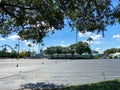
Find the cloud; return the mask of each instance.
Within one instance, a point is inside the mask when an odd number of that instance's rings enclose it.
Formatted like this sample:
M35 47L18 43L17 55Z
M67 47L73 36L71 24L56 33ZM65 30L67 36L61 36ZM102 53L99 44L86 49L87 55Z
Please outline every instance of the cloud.
M84 37L89 38L89 37L93 39L94 40L90 42L90 44L99 44L103 43L99 40L103 39L102 35L96 35L95 33L87 32L86 33L82 34L84 33L79 33L80 38L81 37ZM85 42L89 43L88 41L84 40L82 41Z
M33 43L29 41L25 40L23 41L22 41L27 47L29 43L30 44L31 44L32 47L33 45Z
M113 35L113 38L119 40L120 40L120 34L116 34L118 35Z
M96 35L95 33L89 32L85 32L87 33L82 34L84 33L79 33L79 37L90 37L94 40L99 40L103 38L102 35Z
M7 39L3 38L0 38L0 41L5 41Z
M99 40L103 39L102 35L91 34L89 37L91 37L93 40L89 43L92 44L101 44L103 42ZM85 40L82 42L86 42L88 43L90 42Z
M62 44L59 46L66 47L67 47L71 45Z
M39 48L39 45L35 43L34 45L32 42L25 40L20 42L24 43L26 46L26 50L29 50L29 48L32 53L33 51L33 44L34 46L34 51L38 53L41 51L39 49L41 49L41 47ZM28 47L28 44L31 44L31 47Z
M91 32L87 32L83 34L83 33L80 32L79 35L79 37L87 37L91 35L92 33Z
M101 44L103 42L99 41L91 41L90 44ZM82 42L86 42L89 43L89 42L85 40Z
M69 45L66 44L65 41L62 40L60 46L64 47L68 47Z
M103 42L99 41L94 41L90 43L94 44L101 44Z
M98 53L103 53L103 49L101 48L97 48L94 50L100 52Z
M90 37L94 40L98 40L102 39L102 35L93 35Z
M97 48L94 50L99 52L101 49L102 48Z
M120 46L117 46L117 48L120 48Z
M38 49L38 44L34 43L36 44L34 44L32 42L25 40L23 41L22 41L28 48L28 44L32 44L31 45L33 48L33 44L34 46L35 49L37 47Z
M15 40L21 38L17 35L13 35L11 36L10 36L6 39Z

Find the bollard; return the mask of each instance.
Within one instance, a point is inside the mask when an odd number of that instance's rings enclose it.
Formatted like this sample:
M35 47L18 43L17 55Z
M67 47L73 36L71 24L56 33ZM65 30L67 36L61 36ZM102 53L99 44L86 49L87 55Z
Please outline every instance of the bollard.
M15 66L18 67L18 64Z

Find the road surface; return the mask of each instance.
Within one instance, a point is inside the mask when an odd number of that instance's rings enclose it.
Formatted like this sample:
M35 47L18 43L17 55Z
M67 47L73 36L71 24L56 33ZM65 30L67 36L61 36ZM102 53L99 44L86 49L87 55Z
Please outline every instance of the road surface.
M23 88L29 87L27 88L36 87L48 87L53 86L51 87L66 85L74 85L90 83L103 81L104 80L108 80L115 79L120 77L120 60L113 60L115 59L109 60L105 59L83 60L57 60L39 59L40 60L36 59L31 60L29 59L22 59L18 60L14 59L0 59L0 90L11 90ZM35 86L36 85L38 86Z

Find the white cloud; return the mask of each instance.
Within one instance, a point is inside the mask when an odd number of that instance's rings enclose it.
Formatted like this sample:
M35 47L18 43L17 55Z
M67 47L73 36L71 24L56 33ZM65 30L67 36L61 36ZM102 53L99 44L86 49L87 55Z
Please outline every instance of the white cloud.
M23 41L22 41L26 46L26 50L29 50L29 48L32 53L33 49L33 43L29 41L25 40ZM40 50L38 50L42 48L40 47L39 49L39 45L35 43L34 46L34 51L38 53L39 53ZM28 44L31 44L31 47L28 47Z
M120 48L120 46L117 46L117 48Z
M3 38L0 38L0 41L5 41L7 39Z
M93 40L92 42L91 40L91 44L101 44L102 43L101 39L103 39L102 35L98 35L94 34L90 36Z
M67 47L71 45L62 44L59 46L66 47Z
M102 39L102 35L93 35L90 37L94 40L98 40Z
M97 48L94 50L100 52L98 53L103 53L103 50L101 48Z
M90 37L94 39L95 40L97 40L103 38L102 35L97 35L94 33L90 32L82 33L80 31L79 36L80 37Z
M84 40L81 42L85 42L90 43L88 41Z
M101 50L101 48L97 48L94 50L99 51Z
M33 48L33 43L29 41L25 40L23 41L22 41L28 48L28 44L32 44L31 45ZM38 44L34 44L34 48L36 48L37 47L38 49Z
M113 38L119 40L120 40L120 34L116 34L118 35L113 35Z
M91 41L90 44L101 44L103 42L99 41ZM89 43L89 42L84 40L83 42L85 42Z
M84 33L79 33L79 36L82 37L90 37L94 40L92 42L91 40L90 44L99 44L103 43L99 40L103 39L102 35L96 35L95 33L87 32L86 33L82 34ZM90 43L88 41L84 40L83 42L84 42Z
M31 44L32 47L33 45L33 43L26 40L23 40L25 41L21 41L27 46L29 45L27 44Z
M70 46L66 44L65 41L62 40L60 46L65 47Z
M79 37L87 37L91 35L92 33L91 32L87 32L83 34L83 33L80 32L79 35Z
M34 49L35 51L39 51L39 46L35 44L34 47Z
M13 35L11 36L10 36L6 39L15 40L21 38L17 35Z
M103 42L99 41L94 41L90 43L94 44L101 44Z

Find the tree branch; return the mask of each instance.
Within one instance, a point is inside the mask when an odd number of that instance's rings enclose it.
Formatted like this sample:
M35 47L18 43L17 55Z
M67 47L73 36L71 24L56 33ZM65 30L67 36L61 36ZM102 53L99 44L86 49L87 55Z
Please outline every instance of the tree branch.
M0 7L3 6L4 6L17 7L23 9L39 9L41 7L34 7L36 8L32 7L33 8L29 7L24 7L23 5L23 7L19 5L16 5L3 2L4 3L0 3Z
M16 16L5 8L6 7L2 6L1 9L10 15L17 19L18 19L17 16Z

